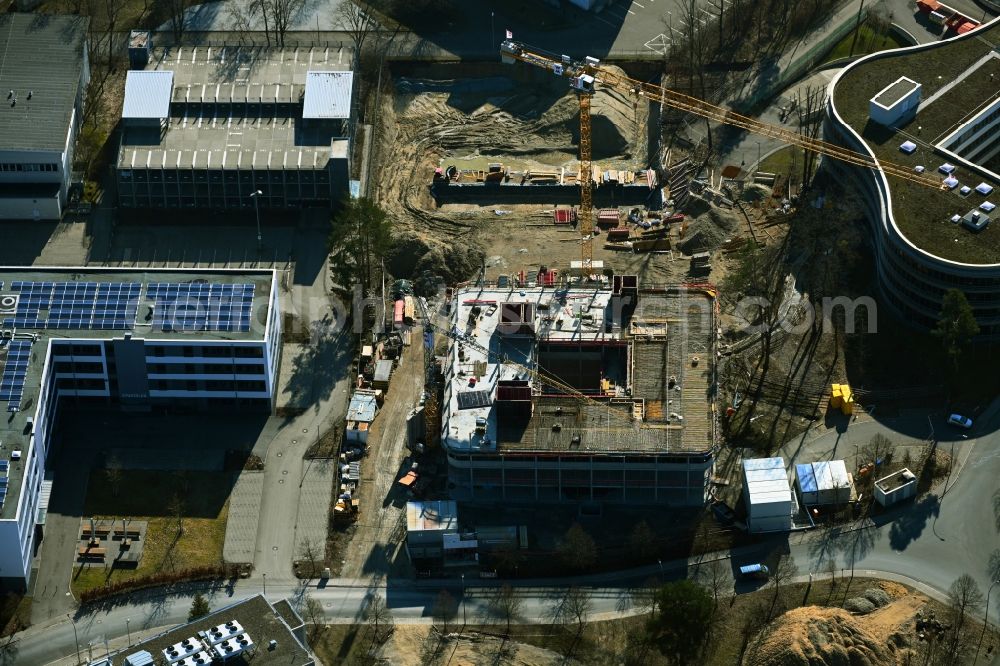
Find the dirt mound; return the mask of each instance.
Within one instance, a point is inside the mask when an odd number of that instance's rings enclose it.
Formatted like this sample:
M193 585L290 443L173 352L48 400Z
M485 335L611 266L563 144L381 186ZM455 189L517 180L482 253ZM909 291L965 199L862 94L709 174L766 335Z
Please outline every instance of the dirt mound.
M411 279L428 274L442 277L447 285L466 280L481 268L484 256L483 250L476 245L467 243L458 244L441 242L426 235L404 233L397 237L394 247L387 258L389 270L394 277Z
M685 236L678 244L679 249L686 254L693 254L705 250L715 248L732 237L737 230L739 221L733 211L716 208L711 208L704 214L699 216L689 223Z
M879 666L898 663L897 647L886 644L885 638L868 629L856 618L843 609L814 607L803 607L787 612L765 630L762 635L748 651L743 663L750 666Z

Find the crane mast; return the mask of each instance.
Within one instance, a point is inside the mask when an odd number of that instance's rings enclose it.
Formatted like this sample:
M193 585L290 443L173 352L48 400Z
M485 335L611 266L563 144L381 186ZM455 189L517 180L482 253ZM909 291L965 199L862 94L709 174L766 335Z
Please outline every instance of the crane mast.
M634 79L602 66L597 59L589 57L582 61L573 61L567 56L557 56L507 39L501 45L501 60L510 63L519 61L548 70L559 76L568 77L575 88L582 81L589 83L591 95L594 83L599 83L624 94L651 99L667 106L736 127L854 165L874 169L879 169L892 176L927 187L941 190L944 186L935 177L915 172L909 167L882 160L876 160L869 156L822 140L804 136L786 128L762 122L700 99L652 84ZM583 140L581 131L581 161L583 149ZM581 107L581 127L583 122L583 111Z
M591 274L593 266L593 226L592 193L593 185L592 168L590 106L592 91L578 90L580 113L580 141L579 145L580 159L580 166L579 173L581 192L578 222L578 228L581 235L581 268L582 274L585 278Z

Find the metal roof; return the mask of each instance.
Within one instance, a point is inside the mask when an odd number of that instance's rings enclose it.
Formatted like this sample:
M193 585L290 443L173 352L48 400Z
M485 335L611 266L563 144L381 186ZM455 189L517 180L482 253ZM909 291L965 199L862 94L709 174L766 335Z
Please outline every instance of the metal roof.
M173 83L173 72L168 70L154 71L146 71L132 70L127 73L125 92L122 114L122 119L161 119L169 117Z
M62 151L65 146L82 73L88 18L75 16L12 13L0 15L0 127L0 150L41 150ZM15 97L17 103L12 107L11 102Z
M351 71L308 71L306 77L303 117L307 119L347 119L350 115L353 75Z
M369 423L373 421L377 410L376 398L373 394L355 393L351 398L347 415L346 420L350 421L365 422Z
M457 505L455 501L441 501L407 502L407 531L427 531L431 530L450 531L456 531L458 526Z
M796 465L796 473L800 490L805 493L822 491L848 487L850 483L845 462L841 459L831 461L821 461Z
M773 503L791 503L791 492L783 459L779 457L769 458L744 460L744 482L749 504L758 505Z

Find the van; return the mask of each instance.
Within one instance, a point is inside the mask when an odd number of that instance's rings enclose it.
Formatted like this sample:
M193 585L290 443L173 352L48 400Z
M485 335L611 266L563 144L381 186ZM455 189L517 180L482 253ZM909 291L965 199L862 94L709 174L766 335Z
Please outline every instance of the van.
M766 565L756 563L747 565L741 566L739 570L742 578L747 579L767 580L769 577L769 570Z

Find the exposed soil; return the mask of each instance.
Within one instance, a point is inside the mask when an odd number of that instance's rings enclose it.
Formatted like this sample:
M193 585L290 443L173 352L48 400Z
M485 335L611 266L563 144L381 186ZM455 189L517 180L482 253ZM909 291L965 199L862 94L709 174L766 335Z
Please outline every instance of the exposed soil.
M392 216L399 245L388 267L396 276L409 276L429 270L454 283L478 273L485 259L487 277L533 270L542 265L565 271L581 255L577 230L552 225L553 202L504 206L453 204L438 207L428 192L435 167L483 168L489 162L500 162L515 169L564 167L577 168L579 115L577 98L559 78L534 76L525 82L499 75L479 78L396 78L390 91L383 93L378 131L381 169L373 171L373 194ZM601 90L592 99L593 156L601 168L644 168L650 164L648 134L649 108L611 91ZM670 255L625 253L605 249L603 235L594 240L594 257L619 272L637 273L650 283L678 282L687 273L688 263ZM712 234L712 241L727 233Z
M817 666L904 664L913 655L907 636L913 636L912 623L917 612L924 608L928 601L926 597L893 583L883 582L878 586L893 598L887 605L864 616L853 615L843 609L812 606L798 608L788 611L765 629L747 652L743 662L748 666Z

